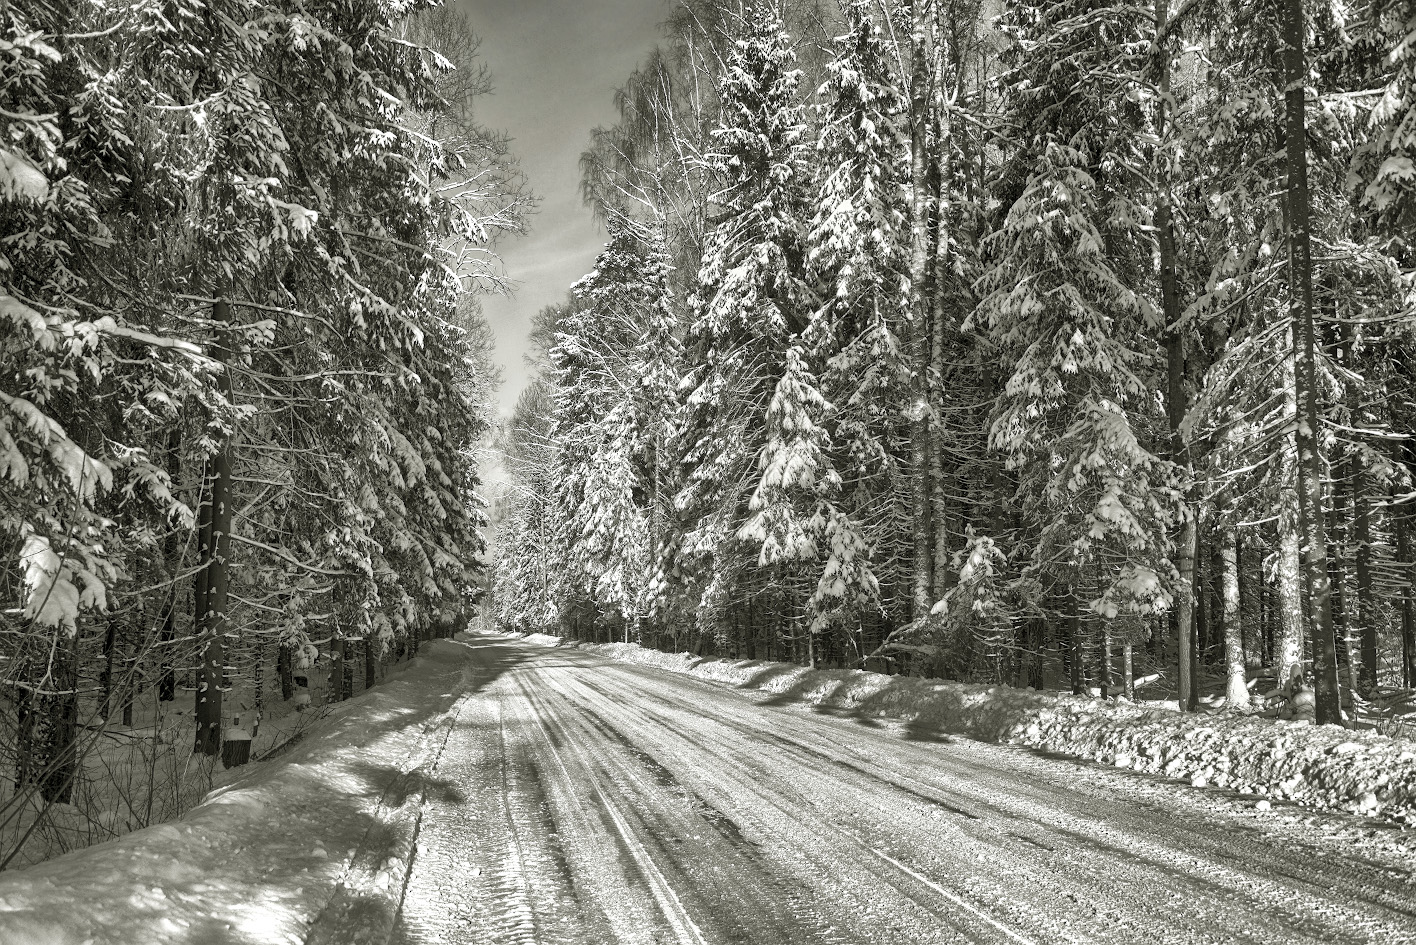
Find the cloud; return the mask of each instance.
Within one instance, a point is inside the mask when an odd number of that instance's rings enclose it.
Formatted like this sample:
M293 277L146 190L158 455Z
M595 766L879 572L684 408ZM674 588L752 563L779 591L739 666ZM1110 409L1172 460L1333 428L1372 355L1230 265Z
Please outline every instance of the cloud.
M593 127L614 122L613 94L659 39L658 24L668 13L667 0L617 0L608 3L573 0L459 0L482 40L481 55L491 69L496 92L477 103L478 120L507 132L532 188L543 200L528 234L500 246L507 274L517 285L515 295L486 297L482 307L497 339L497 359L504 365L506 380L499 397L501 413L509 413L530 375L523 363L532 316L541 308L564 299L571 284L588 271L605 238L579 197L579 158Z

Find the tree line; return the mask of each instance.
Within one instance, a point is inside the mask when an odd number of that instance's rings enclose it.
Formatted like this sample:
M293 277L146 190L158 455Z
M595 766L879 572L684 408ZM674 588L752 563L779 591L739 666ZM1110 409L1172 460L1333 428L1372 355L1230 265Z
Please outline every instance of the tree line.
M1085 0L840 0L834 3L685 0L666 24L665 42L616 92L617 124L596 130L582 160L584 197L606 223L608 241L593 270L538 320L538 373L500 439L512 480L497 505L496 614L502 625L732 655L873 666L1041 688L1051 672L1075 689L1130 693L1144 663L1173 683L1181 709L1196 709L1209 679L1240 709L1260 673L1289 688L1311 684L1320 723L1416 678L1416 600L1413 596L1413 374L1416 19L1404 4L1234 0L1106 4Z
M498 234L518 229L528 200L504 137L477 124L470 103L489 87L462 19L430 4L257 0L92 4L25 0L0 6L0 522L0 774L8 783L0 816L9 825L32 798L65 803L107 719L130 721L135 698L193 700L196 751L217 755L236 708L221 698L234 689L256 705L276 675L286 698L316 660L335 659L332 693L348 691L340 665L363 653L368 671L468 614L483 547L476 452L494 377L476 297L501 281L489 251Z

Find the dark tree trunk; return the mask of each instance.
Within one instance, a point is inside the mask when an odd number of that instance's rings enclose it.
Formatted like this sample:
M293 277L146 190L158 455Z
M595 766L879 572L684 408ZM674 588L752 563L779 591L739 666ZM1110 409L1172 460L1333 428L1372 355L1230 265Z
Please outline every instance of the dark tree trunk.
M1067 642L1068 666L1072 691L1073 695L1082 695L1086 694L1085 677L1083 663L1083 651L1080 628L1080 619L1074 611L1066 619L1067 633Z
M216 757L221 752L222 686L225 680L225 638L227 630L228 571L230 560L230 533L232 522L232 487L231 444L228 440L222 443L212 462L208 500L204 508L203 568L198 601L198 637L201 642L196 702L196 752ZM220 387L228 403L235 398L229 367L231 332L222 329L213 348L214 359L224 367L220 376ZM230 323L229 303L217 301L212 315L217 323Z
M1393 507L1397 537L1397 556L1402 579L1400 607L1402 647L1401 676L1403 689L1416 687L1416 546L1413 537L1413 512L1411 504Z
M1031 658L1029 668L1029 678L1028 683L1031 688L1041 691L1045 685L1044 650L1047 624L1045 619L1038 617L1030 618L1028 622L1030 637Z
M73 786L77 771L76 737L77 733L78 634L70 640L57 639L52 650L52 662L47 673L40 672L38 681L43 680L44 691L37 695L27 693L21 704L18 779L20 784L37 784L41 798L48 803L69 803L72 799Z
M176 688L176 678L173 666L173 643L176 638L175 628L178 586L175 576L179 569L177 536L174 530L164 541L163 566L169 582L162 604L161 617L158 693L159 702L175 702ZM168 433L165 462L167 474L172 482L178 482L180 473L181 428L175 425Z
M263 717L265 701L264 687L265 665L264 656L265 648L263 644L255 647L255 658L253 670L254 706L254 717L251 723L250 730L253 738L258 734L260 723Z
M176 677L172 659L172 644L175 640L175 583L170 596L164 604L162 628L160 638L162 645L160 649L158 694L159 702L175 702L176 690Z
M1189 456L1179 429L1189 408L1184 387L1186 361L1183 335L1179 325L1181 310L1177 271L1177 255L1172 218L1172 196L1167 182L1163 182L1158 198L1155 216L1159 253L1162 313L1166 328L1167 378L1167 417L1170 434L1170 451L1172 462L1188 467ZM1195 683L1196 641L1193 602L1197 532L1193 502L1187 497L1187 519L1179 535L1176 562L1180 580L1176 610L1178 681L1178 705L1182 711L1193 711L1197 706L1197 692ZM1158 85L1161 91L1157 107L1157 132L1163 139L1168 133L1167 99L1170 87L1171 57L1168 42L1156 45L1158 58ZM1168 3L1158 0L1155 9L1157 37L1168 28Z
M106 721L110 720L112 711L114 690L113 676L114 653L116 646L116 620L110 616L105 621L106 626L103 647L104 668L100 675L100 684L102 692L99 709L99 716Z
M284 642L277 645L277 673L281 690L282 700L288 701L293 697L295 688L292 666L292 658L291 647Z
M341 638L336 637L330 643L330 667L328 675L327 694L327 700L332 703L342 701L346 698L344 689L345 673L345 641Z

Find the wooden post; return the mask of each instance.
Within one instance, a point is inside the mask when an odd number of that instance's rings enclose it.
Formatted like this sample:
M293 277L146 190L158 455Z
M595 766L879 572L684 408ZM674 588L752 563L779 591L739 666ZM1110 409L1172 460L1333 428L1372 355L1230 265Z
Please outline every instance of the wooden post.
M207 499L203 512L205 530L202 544L203 564L198 583L197 619L200 656L196 704L196 752L215 757L221 752L222 704L221 688L225 666L224 640L227 628L227 605L232 514L232 494L231 446L229 437L225 438L212 461ZM231 333L224 326L219 331L213 350L214 360L223 367L219 380L221 391L228 403L233 399L233 386L230 368ZM230 325L230 305L219 299L213 307L213 318L220 326Z

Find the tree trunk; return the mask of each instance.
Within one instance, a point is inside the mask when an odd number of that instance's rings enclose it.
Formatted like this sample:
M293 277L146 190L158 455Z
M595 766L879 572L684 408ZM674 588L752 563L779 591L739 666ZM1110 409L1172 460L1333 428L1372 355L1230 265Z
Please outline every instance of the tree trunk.
M1114 695L1112 669L1113 648L1112 643L1112 634L1110 625L1108 622L1103 629L1100 642L1100 674L1099 683L1103 700L1109 699Z
M255 648L253 674L253 686L254 692L253 701L254 717L251 724L250 729L253 738L258 735L260 723L264 715L265 699L264 687L265 683L265 663L264 658L265 648L264 644L258 644Z
M342 668L341 689L342 699L352 698L354 691L354 660L351 652L352 642L347 639L344 643L344 656Z
M36 783L42 764L40 749L38 700L32 688L26 686L16 689L16 738L15 781L16 787ZM19 677L31 683L38 678L30 665L20 664Z
M347 697L344 690L345 672L345 640L336 635L330 644L330 666L328 674L327 691L327 702L332 703L342 701Z
M1359 688L1359 653L1350 618L1346 562L1350 547L1348 501L1351 490L1352 465L1348 456L1341 464L1341 473L1332 486L1332 506L1329 523L1328 571L1332 589L1331 602L1335 637L1340 646L1338 664L1340 668L1345 664L1347 673L1347 685L1352 692Z
M56 692L48 699L48 723L45 772L41 784L41 797L48 802L68 804L72 801L74 784L78 771L78 762L76 741L78 712L78 633L69 640L60 640L54 651L54 670L51 684Z
M38 693L27 687L19 690L16 741L16 785L36 785L41 798L48 803L70 803L77 769L75 737L77 732L77 652L78 634L68 640L56 629L47 664L30 665L24 674L32 683L42 687Z
M946 482L944 404L945 399L944 372L947 336L944 300L949 274L949 195L952 184L950 111L946 108L932 107L933 143L929 174L934 226L931 234L932 254L931 348L929 380L933 416L930 431L930 463L933 582L933 597L943 597L956 581L950 559L948 500ZM936 46L934 56L936 94L944 85L942 49Z
M1194 593L1197 527L1192 517L1182 527L1177 550L1177 567L1180 577L1180 585L1177 591L1176 625L1178 677L1177 700L1180 712L1195 711L1198 707L1198 643L1196 632Z
M99 710L99 716L106 721L110 720L112 711L114 690L113 681L113 674L114 652L116 645L116 619L110 615L105 621L106 626L103 646L104 668L100 675L100 683L102 692Z
M1354 458L1353 496L1354 500L1353 540L1355 556L1355 570L1356 594L1351 618L1360 636L1360 660L1359 689L1365 693L1372 694L1378 683L1378 638L1373 596L1373 581L1371 565L1371 503L1365 465L1360 458Z
M1252 542L1241 539L1236 531L1236 571L1240 603L1239 618L1242 628L1242 642L1245 658L1246 671L1257 674L1262 666L1263 649L1262 636L1262 601L1263 578L1261 572L1262 560L1256 561Z
M1067 628L1068 638L1067 642L1071 688L1074 695L1086 695L1085 678L1083 663L1083 649L1081 641L1080 620L1078 614L1072 613L1067 618Z
M1135 701L1135 684L1134 665L1133 644L1129 641L1123 644L1122 653L1123 692L1126 700Z
M159 638L160 642L158 697L159 702L175 702L176 678L173 666L173 643L175 639L175 616L177 603L178 587L175 576L179 569L177 536L175 530L165 538L163 554L164 570L169 583L162 607L162 627ZM175 483L180 479L180 458L181 436L180 426L174 426L168 433L165 464L170 480Z
M202 576L200 583L198 637L201 641L196 706L196 752L215 757L221 752L222 696L221 687L225 678L225 637L227 630L228 569L230 560L230 532L232 520L232 485L231 446L229 439L222 443L213 461L208 504L204 510L206 522ZM219 331L212 353L215 360L223 366L219 381L222 393L229 403L234 399L232 377L228 367L232 334L224 329ZM214 305L213 318L219 323L230 323L230 306L224 300Z
M294 683L292 665L292 656L291 649L288 644L280 643L277 647L277 673L281 690L282 700L287 701L294 695Z
M1206 661L1213 636L1211 622L1214 612L1210 602L1210 580L1213 569L1212 562L1206 561L1204 553L1210 549L1202 547L1197 551L1194 579L1195 583L1195 638L1194 657L1197 664L1203 665ZM1199 685L1198 666L1193 677L1197 689Z
M912 3L910 132L911 136L911 242L909 264L909 344L912 372L910 417L911 429L912 524L914 552L913 618L917 620L927 617L934 603L933 570L933 533L930 512L931 489L928 472L930 412L928 398L928 371L930 358L929 309L924 286L929 266L928 138L930 125L929 93L930 79L929 33L925 2Z
M1281 447L1278 504L1278 560L1276 570L1276 634L1274 658L1277 682L1281 685L1287 682L1295 671L1301 673L1304 653L1301 547L1298 498L1295 491L1285 488L1281 485L1296 480L1298 463L1294 436L1289 433ZM1296 407L1292 392L1291 362L1286 361L1284 373L1287 384L1286 410L1289 420L1296 423Z
M364 638L363 646L364 650L365 690L373 688L376 682L378 638L372 633Z
M172 644L176 640L175 629L176 594L174 585L171 595L164 604L160 641L162 645L160 649L158 694L159 702L174 702L176 695L176 676L173 664Z
M1172 196L1168 180L1161 179L1155 217L1159 254L1162 312L1166 329L1167 375L1167 413L1172 461L1188 471L1189 457L1179 429L1189 408L1184 387L1185 365L1184 339L1179 326L1181 311L1177 273L1177 257L1172 218ZM1196 647L1193 601L1195 558L1197 545L1196 510L1187 494L1187 521L1182 527L1176 561L1179 574L1176 617L1178 680L1177 700L1180 711L1194 711L1198 703L1195 675ZM1162 94L1157 99L1157 135L1163 141L1168 134L1168 99L1170 87L1171 59L1168 43L1158 43L1157 82ZM1158 0L1155 11L1157 37L1168 27L1168 5L1166 0Z
M1413 546L1413 514L1411 504L1392 506L1397 538L1397 553L1399 573L1402 577L1400 602L1402 649L1401 676L1403 688L1410 689L1416 686L1416 550Z
M1296 366L1295 375L1301 420L1296 429L1298 464L1296 483L1303 539L1304 578L1310 598L1310 623L1313 648L1317 724L1341 724L1341 712L1336 650L1331 611L1331 588L1327 570L1322 487L1323 463L1320 450L1321 420L1318 404L1316 337L1314 321L1307 170L1305 16L1303 0L1284 0L1286 148L1290 299Z
M1233 709L1246 709L1249 705L1241 602L1239 584L1239 558L1236 530L1232 527L1225 527L1220 535L1222 621L1224 632L1226 663L1226 707Z

